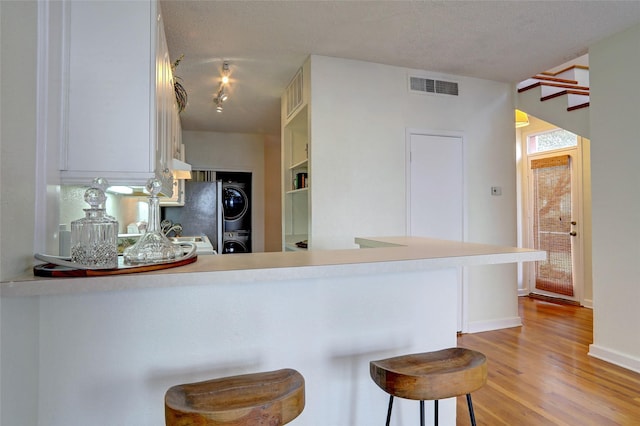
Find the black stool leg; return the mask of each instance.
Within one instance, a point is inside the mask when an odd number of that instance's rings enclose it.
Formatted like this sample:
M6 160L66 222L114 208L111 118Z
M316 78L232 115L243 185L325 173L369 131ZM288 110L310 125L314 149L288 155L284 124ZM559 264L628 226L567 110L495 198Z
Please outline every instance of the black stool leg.
M392 409L393 401L393 395L390 395L390 397L388 407L388 411L387 415L386 426L389 426L390 424L391 413Z
M419 401L420 405L420 424L421 426L425 426L425 422L424 407L424 401L422 400Z
M476 424L474 412L472 403L471 394L467 394L466 396L470 417L471 424L472 426L476 426Z
M438 410L438 400L434 400L434 426L438 426L438 417L439 419Z

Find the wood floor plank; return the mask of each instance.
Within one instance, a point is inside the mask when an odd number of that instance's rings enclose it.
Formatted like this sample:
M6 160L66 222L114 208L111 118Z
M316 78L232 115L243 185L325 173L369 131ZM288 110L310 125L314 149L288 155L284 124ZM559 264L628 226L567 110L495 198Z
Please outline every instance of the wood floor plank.
M547 425L586 426L618 425L627 426L640 425L640 374L589 356L588 347L592 343L593 323L592 310L576 306L558 304L521 296L519 306L523 326L481 333L459 335L458 345L483 352L487 356L489 372L487 385L472 394L477 425L493 425L543 426ZM457 402L457 425L462 426L470 425L465 397L460 397Z

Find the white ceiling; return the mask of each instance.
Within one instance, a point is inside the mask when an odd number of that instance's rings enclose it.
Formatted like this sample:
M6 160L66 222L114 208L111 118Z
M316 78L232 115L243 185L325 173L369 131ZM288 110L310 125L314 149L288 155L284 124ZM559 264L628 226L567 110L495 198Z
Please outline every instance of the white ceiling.
M640 1L309 1L305 0L273 1L199 1L169 0L160 2L172 61L184 53L184 58L174 73L181 78L189 96L188 108L181 114L183 130L278 134L280 125L280 96L288 83L309 54L313 54L360 60L436 72L509 82L516 82L585 54L593 43L640 22ZM231 70L231 95L222 113L216 113L212 100L219 83L223 60L229 61Z

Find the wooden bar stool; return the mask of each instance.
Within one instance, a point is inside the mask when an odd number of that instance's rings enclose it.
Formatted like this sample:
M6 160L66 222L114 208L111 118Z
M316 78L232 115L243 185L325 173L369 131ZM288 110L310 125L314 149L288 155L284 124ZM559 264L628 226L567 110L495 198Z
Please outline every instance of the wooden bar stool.
M275 371L233 376L206 381L173 386L167 391L165 397L165 420L167 426L186 426L190 425L207 426L255 426L260 425L277 426L289 423L302 412L305 404L305 388L303 375L292 369L283 369Z
M424 411L424 400L433 400L435 411L435 425L438 426L438 400L462 395L466 395L472 425L476 424L470 393L485 385L487 378L487 368L486 357L481 353L463 348L451 348L438 351L406 355L370 362L370 376L379 387L390 395L386 425L389 426L394 396L402 398L420 401L420 425L425 426Z

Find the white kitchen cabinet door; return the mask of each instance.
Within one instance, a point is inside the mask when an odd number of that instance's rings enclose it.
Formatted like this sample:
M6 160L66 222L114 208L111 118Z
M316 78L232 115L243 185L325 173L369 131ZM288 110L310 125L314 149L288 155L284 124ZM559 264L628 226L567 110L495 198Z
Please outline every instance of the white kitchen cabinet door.
M86 184L95 176L105 177L113 184L138 186L155 176L161 178L166 192L170 194L172 186L170 169L172 113L173 91L170 61L164 36L163 25L157 3L153 0L130 2L69 2L68 50L69 62L68 100L63 120L66 124L66 135L63 139L61 154L61 183Z

